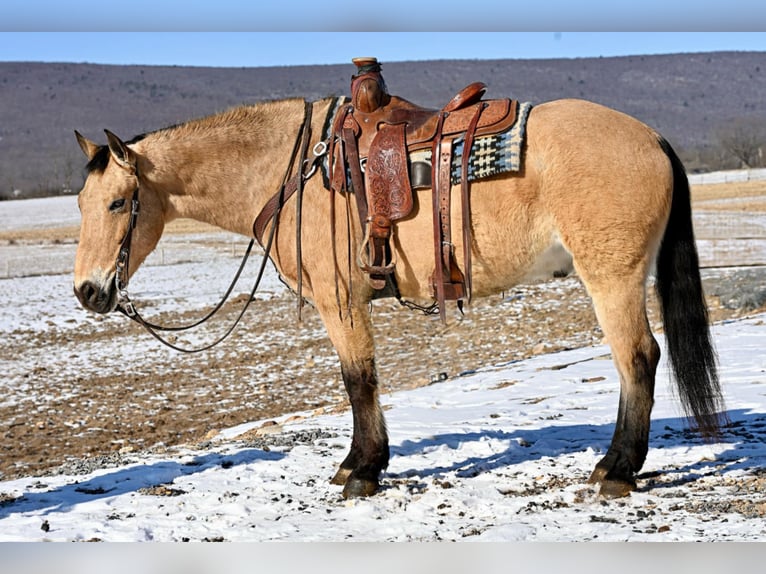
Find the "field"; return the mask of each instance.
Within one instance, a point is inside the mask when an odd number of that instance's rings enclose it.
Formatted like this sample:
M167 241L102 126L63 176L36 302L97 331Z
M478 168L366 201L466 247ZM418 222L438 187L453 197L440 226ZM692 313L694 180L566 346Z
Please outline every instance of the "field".
M0 203L0 283L2 386L0 421L4 450L0 465L3 481L68 473L84 460L103 461L149 452L155 455L185 447L197 447L253 421L283 420L296 412L303 419L348 413L337 361L316 314L308 307L301 324L296 324L295 299L271 272L245 320L230 340L206 353L184 356L163 347L122 316L93 317L80 309L71 291L71 269L77 237L77 212L73 197ZM457 380L495 365L508 365L524 359L601 345L602 337L587 297L576 277L514 288L500 296L477 301L463 316L451 312L447 326L387 301L376 301L372 309L378 343L378 365L384 396L393 397L404 391L439 387L432 382ZM694 187L695 221L705 284L713 320L720 325L766 311L766 182ZM181 324L203 313L225 291L247 241L192 222L182 221L171 225L157 250L131 284L133 296L147 316ZM208 341L226 328L246 296L240 295L225 307L223 317L180 343L192 345ZM651 322L661 334L654 301L650 298ZM235 293L249 291L248 279ZM540 386L541 397L553 391Z

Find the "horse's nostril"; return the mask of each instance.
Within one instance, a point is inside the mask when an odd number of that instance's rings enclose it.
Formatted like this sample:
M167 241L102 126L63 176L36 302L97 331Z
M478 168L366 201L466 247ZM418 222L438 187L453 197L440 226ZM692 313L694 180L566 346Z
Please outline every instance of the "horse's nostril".
M91 282L86 282L82 287L82 294L84 299L89 302L94 300L97 298L98 290Z
M90 281L86 281L79 286L75 285L74 290L76 296L80 303L87 307L89 301L93 298L97 290L94 285Z
M75 286L74 291L77 298L83 307L86 309L100 313L104 313L110 310L109 307L110 299L109 294L102 291L98 285L90 281L84 281L79 287Z

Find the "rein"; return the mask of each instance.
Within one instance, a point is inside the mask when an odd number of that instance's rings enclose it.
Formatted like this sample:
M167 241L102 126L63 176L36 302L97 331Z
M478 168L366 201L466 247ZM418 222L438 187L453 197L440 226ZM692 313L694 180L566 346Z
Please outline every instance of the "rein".
M130 217L127 230L121 242L116 262L115 284L118 295L117 310L143 327L157 340L174 350L186 353L195 353L207 350L219 344L230 335L243 317L254 297L262 279L272 246L279 215L284 202L297 191L300 199L304 183L315 173L318 160L326 151L326 145L322 149L318 143L314 150L314 159L311 163L305 158L311 133L311 120L312 104L304 101L304 116L291 155L290 161L279 189L259 214L254 225L255 234L264 251L259 270L249 297L234 322L218 339L202 347L190 349L177 346L161 336L157 331L169 331L176 332L188 330L198 326L210 319L220 310L238 281L251 252L255 239L251 239L238 269L229 287L217 305L206 315L192 324L183 326L160 326L146 320L140 315L128 293L130 252L133 232L136 226L140 209L138 175L136 170L137 184L132 196ZM269 222L272 223L266 244L263 243L263 231ZM300 155L298 173L291 175L300 148Z

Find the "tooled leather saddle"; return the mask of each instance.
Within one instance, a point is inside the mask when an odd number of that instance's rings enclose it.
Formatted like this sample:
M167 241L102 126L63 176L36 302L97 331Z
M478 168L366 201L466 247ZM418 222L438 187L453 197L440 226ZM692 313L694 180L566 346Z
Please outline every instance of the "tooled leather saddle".
M487 85L479 82L468 85L440 110L426 109L389 93L376 58L356 58L357 73L351 80L351 99L337 114L330 140L330 178L333 189L338 192L349 191L355 195L358 213L365 235L358 257L358 263L368 276L374 290L388 289L392 283L395 263L390 242L394 223L410 215L414 202L413 189L432 188L432 197L435 269L431 277L431 287L441 318L445 319L445 300L455 300L460 308L471 298L471 245L469 160L474 137L502 133L512 126L516 118L518 102L510 99L483 100ZM451 194L453 182L453 151L460 140L463 150L460 169L464 270L458 267L451 238ZM430 166L420 161L412 162L409 155L419 150L431 150Z

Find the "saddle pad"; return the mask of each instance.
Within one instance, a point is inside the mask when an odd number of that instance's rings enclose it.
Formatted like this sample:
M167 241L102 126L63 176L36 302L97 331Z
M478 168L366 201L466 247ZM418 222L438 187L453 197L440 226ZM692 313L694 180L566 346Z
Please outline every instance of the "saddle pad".
M468 168L468 181L475 181L502 173L519 171L521 164L521 152L525 136L526 122L529 112L533 106L530 102L519 103L517 120L508 131L497 134L479 137L474 140L471 150ZM464 141L462 137L454 144L451 174L451 183L455 185L460 183L461 177ZM431 165L431 149L423 149L410 154L410 163L421 162Z
M525 136L526 124L528 115L533 106L530 102L519 103L517 119L510 129L502 133L474 138L468 169L468 181L475 181L502 173L519 171L521 164L521 152ZM463 149L463 140L461 137L456 143L453 152L451 175L451 180L453 185L459 184L461 176L461 168ZM419 162L427 164L430 172L431 158L431 149L423 149L409 154L410 165ZM325 123L324 139L329 133L329 128L342 105L348 101L343 98L338 98L331 110ZM328 167L327 157L320 165L325 186L329 188Z
M327 117L324 122L321 137L321 141L327 142L331 136L332 132L332 128L340 111L351 99L342 96L335 98L330 107ZM320 163L320 170L323 180L324 188L329 189L332 187L329 179L329 158L326 153Z

